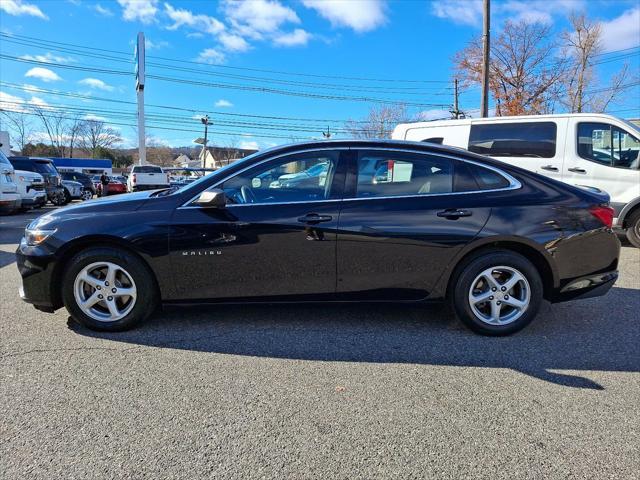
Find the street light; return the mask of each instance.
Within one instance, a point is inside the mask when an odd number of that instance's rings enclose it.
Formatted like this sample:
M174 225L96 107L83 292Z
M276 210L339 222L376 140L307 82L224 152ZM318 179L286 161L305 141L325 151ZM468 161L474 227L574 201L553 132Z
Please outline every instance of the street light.
M205 114L205 116L201 118L201 123L204 124L205 129L204 132L204 139L202 139L202 143L203 147L202 151L203 157L202 164L202 168L206 168L206 162L207 144L208 126L212 124L209 120L209 116ZM197 143L201 143L197 141L197 140L201 140L197 138L196 142Z

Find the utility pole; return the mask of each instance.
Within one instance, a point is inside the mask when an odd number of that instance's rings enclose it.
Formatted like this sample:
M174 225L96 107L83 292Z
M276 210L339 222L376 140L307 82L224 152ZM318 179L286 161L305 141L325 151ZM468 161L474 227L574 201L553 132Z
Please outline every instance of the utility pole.
M483 53L482 76L482 88L481 111L481 117L485 118L488 117L488 97L489 81L490 59L490 0L483 0Z
M209 117L210 116L206 115L205 116L201 118L201 121L204 125L205 130L204 131L204 139L202 153L203 158L202 163L202 169L206 168L206 162L207 146L208 126L212 124L209 121Z
M322 134L325 139L330 139L332 135L332 133L330 131L329 126L327 126L327 130L325 133L323 130Z
M146 163L146 146L144 100L145 74L145 40L143 32L138 32L135 54L136 58L136 89L137 95L138 121L139 165Z
M459 119L459 113L460 115L458 100L458 80L456 77L454 80L454 107L452 113L453 114L455 119Z

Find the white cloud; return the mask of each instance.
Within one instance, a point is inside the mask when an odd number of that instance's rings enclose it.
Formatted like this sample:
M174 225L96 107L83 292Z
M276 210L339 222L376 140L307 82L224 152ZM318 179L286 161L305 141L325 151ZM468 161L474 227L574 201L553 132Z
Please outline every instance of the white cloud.
M104 7L99 4L93 5L93 9L99 14L106 17L110 17L113 16L113 12L109 9Z
M88 114L83 117L84 121L85 120L100 122L106 122L107 120L106 118L98 115L92 114Z
M22 59L34 61L52 63L71 63L76 60L71 57L65 57L52 54L48 52L44 55L23 55L19 57Z
M224 32L219 35L218 39L226 50L234 52L243 52L249 50L250 46L241 36Z
M39 97L32 96L30 100L28 102L29 104L42 109L49 109L51 108L49 104L46 101Z
M296 29L289 33L283 33L275 35L273 39L274 44L281 46L297 46L306 45L313 35L302 29Z
M478 25L482 23L482 12L483 4L482 0L438 0L431 3L431 10L432 14L439 18L451 20L455 23L467 25Z
M26 3L21 0L0 0L0 10L5 11L7 14L16 16L25 15L38 17L43 19L48 20L48 17L41 10L38 6L32 4Z
M239 148L241 149L254 150L259 150L259 145L257 141L241 141L239 144Z
M209 48L202 51L199 55L196 60L199 61L211 64L219 64L225 62L225 57L224 53L220 52L220 51L213 48Z
M58 81L62 79L56 73L51 70L45 68L39 67L35 67L30 69L30 70L26 72L25 77L32 78L36 78L46 82Z
M601 22L602 32L602 43L604 51L609 51L628 48L640 45L640 7L626 11L618 17L606 22Z
M233 105L230 101L223 99L221 99L215 102L215 107L222 108L226 108L233 107Z
M416 115L416 119L423 121L430 121L440 119L447 119L451 117L451 113L447 110L439 109L432 109L428 110L422 111Z
M386 23L386 3L382 0L363 0L359 1L345 0L301 0L306 7L313 9L321 16L330 21L333 26L350 28L357 32L364 32L372 30Z
M146 25L155 21L155 16L158 11L157 4L159 0L117 0L123 9L123 19L127 21L134 21L138 20Z
M150 38L145 38L145 49L148 50L158 50L164 48L165 48L170 45L167 41L163 41L163 40L153 42Z
M295 11L276 0L255 0L242 2L231 0L226 0L223 4L223 9L229 22L241 33L249 36L252 38L261 38L262 34L275 32L283 25L287 23L292 23L299 24L300 20Z
M21 97L14 96L0 90L0 109L4 110L15 111L23 111L22 104L24 104L24 99L20 98Z
M195 30L210 34L215 35L221 32L225 29L224 24L215 18L204 14L195 14L189 10L183 9L175 8L168 3L164 4L166 14L174 23L166 28L170 30L175 30L183 26L189 27Z
M113 91L114 87L105 83L104 81L94 78L86 78L78 81L79 84L87 86L91 88L106 91Z

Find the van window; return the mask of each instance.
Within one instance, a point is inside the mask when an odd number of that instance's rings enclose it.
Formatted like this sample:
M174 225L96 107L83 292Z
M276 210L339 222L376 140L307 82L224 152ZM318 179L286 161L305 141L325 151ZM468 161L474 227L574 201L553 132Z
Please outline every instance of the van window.
M640 141L635 137L626 131L609 124L593 122L578 123L578 137L577 150L580 157L603 165L631 169L639 169L639 163Z
M132 173L139 173L143 174L148 173L163 173L162 169L160 167L154 166L146 165L144 166L137 166L133 167Z
M471 125L468 150L473 152L491 156L504 157L526 157L551 158L555 156L556 148L556 138L557 128L555 122L526 122L524 123L507 123L475 124Z

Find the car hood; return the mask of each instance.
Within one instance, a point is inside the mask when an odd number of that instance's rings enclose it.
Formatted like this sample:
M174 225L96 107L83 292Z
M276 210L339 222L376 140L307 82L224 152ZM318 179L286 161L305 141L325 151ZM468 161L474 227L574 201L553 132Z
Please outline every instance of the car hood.
M43 177L39 174L34 172L19 170L15 170L15 173L16 177L22 177L26 180L32 181L43 182Z

